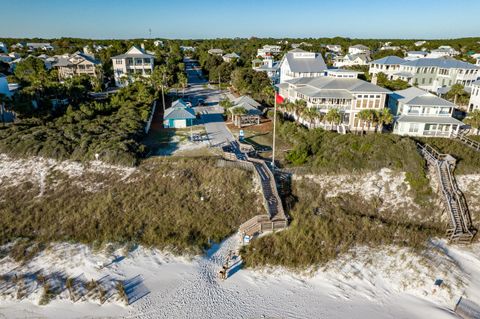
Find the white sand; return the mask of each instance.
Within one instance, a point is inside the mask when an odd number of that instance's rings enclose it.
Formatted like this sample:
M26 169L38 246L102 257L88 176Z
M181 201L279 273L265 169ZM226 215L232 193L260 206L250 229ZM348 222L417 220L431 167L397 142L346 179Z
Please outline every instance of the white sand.
M472 300L478 302L480 297L480 245L466 251L446 246L441 240L435 244L446 249L448 256L433 248L429 257L424 261L407 251L388 247L381 250L355 249L356 257L347 256L331 263L326 270L320 270L308 275L296 275L282 269L273 269L258 271L240 269L224 282L216 278L217 271L228 251L237 247L239 237L233 236L220 245L211 249L206 257L196 257L190 260L143 248L137 248L124 259L99 270L99 266L108 264L120 250L113 254L94 253L83 245L58 244L48 251L43 253L26 265L20 266L6 259L1 261L2 274L16 268L17 273L41 269L45 274L60 270L71 276L82 275L89 279L107 276L119 279L131 278L140 275L144 278L143 284L151 292L128 307L113 298L103 305L94 300L71 303L65 291L47 306L38 306L40 287L20 303L14 297L0 296L0 314L7 318L100 318L111 317L140 318L345 318L455 318L450 310L463 292ZM444 279L444 285L435 289L433 283L435 279ZM466 284L461 284L461 276L467 278Z

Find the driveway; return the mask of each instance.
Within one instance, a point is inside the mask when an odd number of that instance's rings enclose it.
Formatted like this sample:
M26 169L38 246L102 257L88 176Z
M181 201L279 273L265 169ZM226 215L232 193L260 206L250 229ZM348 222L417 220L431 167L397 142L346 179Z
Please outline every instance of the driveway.
M219 147L228 144L233 141L235 141L235 138L227 128L223 118L223 108L219 106L220 99L225 97L226 92L209 87L207 79L204 78L199 66L197 62L187 58L185 59L187 78L188 76L189 86L185 91L185 98L196 102L200 98L205 100L205 106L196 106L195 111L201 113L201 119L205 125L205 128L209 138L212 147Z

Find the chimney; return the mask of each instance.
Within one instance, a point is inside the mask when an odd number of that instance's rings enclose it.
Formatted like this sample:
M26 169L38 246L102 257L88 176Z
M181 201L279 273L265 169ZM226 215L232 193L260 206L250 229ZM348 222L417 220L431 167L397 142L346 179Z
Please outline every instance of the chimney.
M378 81L377 75L375 73L372 77L371 82L372 84L377 85Z
M145 50L145 48L144 43L141 43L141 49L144 50Z

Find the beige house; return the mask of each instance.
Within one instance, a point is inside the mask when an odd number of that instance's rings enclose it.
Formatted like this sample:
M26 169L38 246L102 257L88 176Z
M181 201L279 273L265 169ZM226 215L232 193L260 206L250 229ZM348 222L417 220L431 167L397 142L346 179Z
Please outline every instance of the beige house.
M122 87L133 81L134 81L134 75L145 77L149 77L152 73L154 68L154 55L148 53L142 48L135 46L133 46L124 54L112 57L113 68L116 86Z
M314 77L316 78L304 78L292 79L278 85L280 96L291 103L300 100L305 101L307 108L314 109L320 114L326 115L331 109L335 109L341 114L341 121L334 126L330 123L322 122L315 120L311 123L304 119L294 112L291 116L296 120L309 127L322 127L331 129L356 131L365 129L366 128L358 116L359 112L366 109L377 110L379 111L385 108L387 95L390 91L366 81L354 78ZM373 126L370 130L374 130Z
M101 77L101 63L94 58L93 56L78 52L77 52L72 55L68 55L56 56L54 58L55 62L51 65L58 70L58 75L60 79L65 79L73 77L73 76L86 75L99 78Z

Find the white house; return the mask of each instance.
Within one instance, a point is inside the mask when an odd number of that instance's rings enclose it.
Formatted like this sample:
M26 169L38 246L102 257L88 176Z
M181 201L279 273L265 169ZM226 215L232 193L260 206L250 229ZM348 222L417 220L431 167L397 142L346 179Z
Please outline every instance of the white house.
M437 49L431 50L431 51L427 56L427 58L435 58L448 57L452 57L457 55L461 53L457 51L450 46L441 46Z
M309 52L299 49L294 49L285 54L280 63L280 83L287 81L287 80L304 77L315 77L324 76L327 69L328 69L321 54L313 52Z
M27 47L29 51L42 50L46 51L53 50L54 50L54 47L49 43L26 43L26 47Z
M326 45L327 50L328 50L335 53L340 53L342 52L342 48L341 45Z
M426 44L426 41L421 40L423 41L418 41L413 44L417 47L420 47Z
M408 61L399 57L391 56L370 62L369 74L376 75L381 72L387 75L388 79L393 80L399 79L406 81L411 85L415 85L421 88L432 92L437 93L440 88L457 84L461 84L470 89L473 82L480 78L480 67L467 62L456 60L452 58L425 58Z
M379 75L377 73L382 73L386 75L390 80L394 75L400 71L400 66L407 61L397 56L388 56L383 58L373 61L369 63L369 73L373 76Z
M0 51L6 53L8 53L8 48L5 43L1 42L0 43Z
M212 55L222 56L224 52L222 49L214 48L208 50L208 53Z
M231 61L240 59L240 57L237 53L233 52L233 53L226 54L222 56L222 59L226 62L231 62Z
M357 66L367 65L370 60L369 56L365 54L348 54L344 56L339 56L335 57L334 62L334 66L337 67L353 66Z
M468 110L470 112L476 110L480 110L480 80L475 82L472 85L471 95L470 98Z
M278 83L279 77L279 67L280 63L278 61L274 61L274 60L273 56L268 56L262 59L256 59L252 61L252 67L255 71L260 72L265 72L269 78L273 83Z
M163 47L164 43L163 45L163 41L159 40L155 40L153 43L155 47Z
M268 56L279 54L281 51L281 46L277 45L265 45L261 48L257 49L257 57L261 57L264 58Z
M404 90L396 91L390 95L389 102L389 107L394 117L394 128L393 133L401 135L436 137L449 137L451 132L455 132L464 124L451 116L456 105L433 94L417 88L412 87Z
M380 48L381 51L386 51L388 50L393 51L397 51L403 49L399 46L393 46L389 45L385 45Z
M184 52L193 52L197 49L195 47L189 46L180 46L181 51Z
M476 61L475 65L480 66L480 53L476 53L478 54L473 54L471 57Z
M116 86L122 87L126 85L130 82L134 80L134 75L149 77L153 71L154 65L154 55L149 54L144 51L144 49L136 46L132 46L126 53L116 56L112 57L113 68Z
M363 72L353 71L355 70L337 69L329 69L326 71L326 75L327 77L342 78L358 78L359 73L360 74L363 74Z
M350 54L364 54L369 55L370 53L370 49L366 46L359 44L352 46L349 47L348 52Z
M337 109L341 114L342 119L340 124L352 131L361 130L367 127L358 117L358 113L362 110L368 109L377 110L382 110L385 106L387 94L392 92L388 90L368 82L359 79L347 78L320 77L316 78L296 78L279 84L279 94L288 101L293 102L297 100L305 100L308 108L316 109L320 114L325 114L332 109ZM326 123L311 123L292 114L295 119L309 126L327 126Z
M428 52L422 51L409 51L408 50L407 55L405 58L405 60L414 60L424 58L428 55Z

